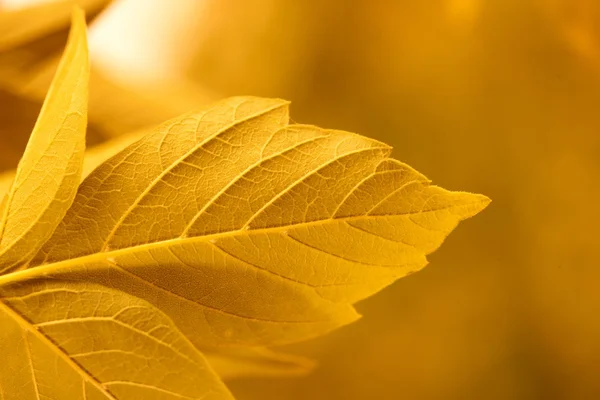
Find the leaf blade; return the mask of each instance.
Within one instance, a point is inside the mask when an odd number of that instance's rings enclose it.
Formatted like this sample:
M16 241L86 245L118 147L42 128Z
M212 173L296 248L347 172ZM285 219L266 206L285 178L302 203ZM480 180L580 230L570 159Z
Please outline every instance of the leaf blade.
M23 398L25 387L31 394L28 398L86 399L90 392L95 392L97 398L113 400L132 400L142 398L198 398L232 400L231 395L200 353L185 339L168 318L144 301L98 285L55 282L31 282L25 286L6 288L0 293L0 318L3 327L1 343L11 346L3 349L10 365L19 366L27 359L32 374L0 374L0 382L7 399ZM91 303L95 305L94 315L88 315L87 306ZM26 339L20 343L14 335L21 335ZM198 385L198 378L204 384Z
M0 222L0 272L13 268L18 264L28 262L51 235L73 201L81 175L87 120L87 86L89 75L89 66L85 20L82 10L73 12L73 23L67 46L58 71L43 106L9 192L4 214Z

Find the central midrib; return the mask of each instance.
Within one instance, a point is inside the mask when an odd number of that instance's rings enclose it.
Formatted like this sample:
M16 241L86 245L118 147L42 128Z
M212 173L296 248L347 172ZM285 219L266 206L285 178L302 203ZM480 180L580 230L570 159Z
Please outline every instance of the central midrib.
M256 229L248 229L223 232L201 236L181 238L181 237L112 250L94 253L74 258L37 266L3 275L0 275L0 287L9 284L33 278L46 276L77 265L106 260L134 252L156 249L173 244L192 243L199 243L218 240L220 238L227 238L242 234L250 235L268 232L283 232L302 227L307 227L319 225L325 223L362 220L370 218L377 218L396 217L438 211L436 208L431 210L405 213L366 215L324 219L281 226Z

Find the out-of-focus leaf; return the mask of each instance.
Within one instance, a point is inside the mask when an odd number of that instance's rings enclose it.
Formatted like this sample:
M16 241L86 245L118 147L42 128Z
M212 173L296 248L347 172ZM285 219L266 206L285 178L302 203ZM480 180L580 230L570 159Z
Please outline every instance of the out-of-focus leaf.
M117 137L124 133L150 128L176 116L201 107L214 100L215 96L193 82L184 82L166 87L137 88L125 87L106 78L100 72L92 70L90 85L90 117L93 122L103 133L106 138Z
M92 67L90 77L90 121L101 136L107 138L119 136L124 133L155 126L177 115L191 111L207 103L213 96L192 82L183 82L165 87L140 88L126 87L105 77L103 73ZM56 68L56 59L51 59L27 76L22 76L20 71L15 70L11 80L5 84L11 91L27 98L38 99L45 93Z
M268 377L301 376L310 373L316 366L316 361L307 358L273 351L265 348L243 347L237 347L233 348L221 348L210 350L202 350L212 367L221 378L225 380L234 379L244 377Z
M0 88L0 124L0 174L7 169L15 169L23 153L41 107L41 103L20 97L12 93Z
M87 121L89 65L85 20L83 11L79 10L73 14L73 25L68 44L39 116L9 192L0 222L0 271L4 271L22 263L28 262L52 234L55 228L60 222L73 201L81 176L85 147L85 138Z
M571 51L580 56L584 64L590 63L596 68L600 68L600 32L598 22L600 19L600 10L599 3L595 0L532 0L533 4L540 10L540 14L550 22L555 28L556 34L560 35L564 41L569 46Z
M31 81L36 79L44 69L51 65L49 73L44 72L45 90L33 97L34 101L43 99L55 72L68 34L68 21L73 5L81 3L90 19L94 18L112 0L65 0L56 2L44 3L22 9L7 11L0 10L0 17L5 35L14 39L5 39L7 44L0 47L0 85L7 89L19 94L27 93L27 87Z
M3 52L47 36L54 32L63 30L68 25L73 7L76 5L82 8L88 13L94 14L109 4L113 0L59 0L57 1L44 2L35 5L17 9L5 10L0 6L0 52Z
M89 125L87 140L88 144L98 144L109 138L119 136L124 133L144 128L152 127L166 120L201 106L215 97L195 83L187 80L167 87L137 88L127 87L108 78L100 71L92 67L90 74ZM11 21L11 25L37 26L34 17L26 23L22 22L22 15L39 16L47 12L47 18L54 21L48 29L40 30L29 28L39 36L32 34L23 36L32 39L18 41L19 45L0 50L0 88L35 104L43 99L58 65L60 51L66 38L66 21L63 14L66 3L73 4L71 0L57 7L55 14L40 5L25 10L0 13L4 21ZM3 145L9 135L0 136L0 148L10 149L13 160L27 139L22 130L11 134L19 144ZM103 9L110 1L88 0L83 3L89 7L89 14L93 16ZM5 165L11 166L10 159Z

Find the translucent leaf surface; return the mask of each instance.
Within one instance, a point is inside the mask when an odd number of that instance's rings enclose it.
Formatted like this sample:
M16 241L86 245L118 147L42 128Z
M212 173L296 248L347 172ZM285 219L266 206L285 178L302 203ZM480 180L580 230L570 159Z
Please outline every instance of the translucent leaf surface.
M49 281L36 283L31 282L15 290L0 290L0 351L3 356L3 365L0 371L0 386L3 400L45 399L68 400L210 399L215 400L233 399L228 391L197 349L182 336L170 319L143 300L97 285L85 283ZM40 304L53 305L40 308Z
M79 11L74 14L71 35L58 71L47 96L8 195L0 224L0 271L4 271L29 260L51 235L73 201L80 180L85 146L85 136L87 120L87 102L89 67L85 22L83 12Z

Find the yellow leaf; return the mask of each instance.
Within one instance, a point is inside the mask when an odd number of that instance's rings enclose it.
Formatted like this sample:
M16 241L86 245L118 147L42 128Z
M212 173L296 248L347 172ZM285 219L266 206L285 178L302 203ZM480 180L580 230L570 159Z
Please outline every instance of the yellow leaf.
M32 262L29 269L0 276L0 287L6 290L40 278L96 283L144 299L166 314L196 347L230 345L265 346L289 343L318 336L359 318L352 304L425 265L425 255L435 250L459 221L477 213L490 202L485 196L449 191L430 185L425 177L404 164L389 158L389 146L355 134L300 125L288 125L288 102L278 100L243 97L224 100L204 110L169 121L100 166L83 181L75 201L55 233Z
M170 319L145 301L102 286L81 282L46 281L27 285L18 289L0 292L0 352L3 362L0 372L0 398L5 400L48 399L65 400L81 400L200 399L224 400L233 398L196 348L179 332Z
M167 87L158 87L146 88L130 87L106 77L102 71L92 66L90 74L90 95L89 102L90 122L94 127L96 134L105 139L117 137L126 132L152 128L166 120L196 108L200 105L209 103L209 99L214 99L215 95L191 81L185 81L178 84L171 84ZM58 60L51 58L41 65L33 68L29 64L27 69L20 68L14 68L14 63L8 61L0 64L0 84L10 91L28 99L37 100L42 98L56 69Z
M30 260L49 237L60 222L73 200L81 177L87 119L87 87L89 68L85 22L83 12L79 10L73 13L73 27L64 56L37 121L11 187L0 224L0 271L5 271Z
M90 84L91 89L90 104L90 118L107 138L115 138L127 132L153 128L167 120L212 102L219 97L205 88L194 82L186 80L177 84L173 83L166 87L162 86L150 87L129 87L105 77L102 72L92 68Z
M265 348L243 347L239 348L221 348L202 351L212 367L216 372L220 378L226 380L244 377L282 377L301 376L310 373L316 366L316 362L307 358L273 351Z

